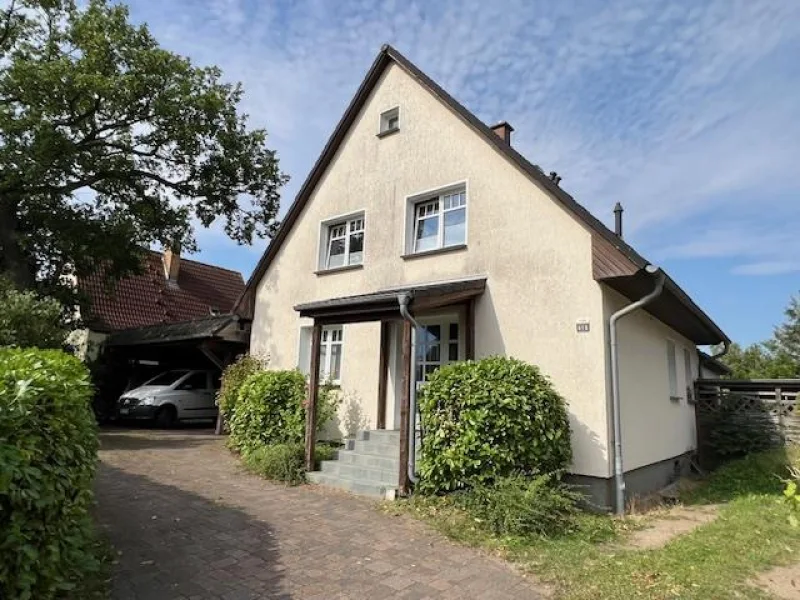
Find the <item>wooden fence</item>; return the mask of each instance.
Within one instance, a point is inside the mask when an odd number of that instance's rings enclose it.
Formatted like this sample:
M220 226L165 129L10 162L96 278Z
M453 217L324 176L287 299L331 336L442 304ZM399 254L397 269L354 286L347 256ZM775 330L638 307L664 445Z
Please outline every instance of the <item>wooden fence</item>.
M800 444L800 379L784 380L747 380L704 379L696 381L694 399L697 424L698 452L701 464L712 467L723 459L719 451L720 429L740 435L742 450L747 449L750 443L760 445ZM732 449L728 448L721 453L730 454Z

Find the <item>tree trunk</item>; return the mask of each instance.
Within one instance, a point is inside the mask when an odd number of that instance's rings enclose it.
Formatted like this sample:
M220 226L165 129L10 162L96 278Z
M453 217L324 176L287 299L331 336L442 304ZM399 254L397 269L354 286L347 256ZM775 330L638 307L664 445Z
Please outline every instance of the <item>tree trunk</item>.
M35 280L35 275L27 256L20 244L19 235L19 220L17 215L18 203L5 197L0 202L0 274L7 276L18 288L27 289L33 287Z

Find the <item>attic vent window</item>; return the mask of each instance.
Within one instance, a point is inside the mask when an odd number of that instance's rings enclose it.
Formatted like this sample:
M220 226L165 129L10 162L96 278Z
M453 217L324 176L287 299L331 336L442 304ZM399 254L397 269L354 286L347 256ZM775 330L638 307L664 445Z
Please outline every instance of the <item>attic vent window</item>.
M399 107L395 107L382 113L381 112L378 137L382 137L399 131Z

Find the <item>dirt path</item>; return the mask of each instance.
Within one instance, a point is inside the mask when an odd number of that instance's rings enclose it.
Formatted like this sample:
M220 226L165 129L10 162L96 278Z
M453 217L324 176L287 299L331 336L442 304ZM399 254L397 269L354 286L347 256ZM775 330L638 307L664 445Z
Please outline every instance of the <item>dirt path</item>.
M658 548L662 547L675 538L687 534L701 526L712 521L718 516L719 506L713 505L704 506L680 506L672 508L657 516L642 529L634 532L627 541L626 547L641 550Z
M500 561L450 543L408 518L383 515L367 501L309 486L287 489L242 472L220 439L198 430L174 431L109 430L101 433L101 465L96 487L98 503L97 516L119 554L115 567L112 598L116 600L295 598L299 599L394 598L466 598L506 600L543 598L543 594L529 581Z

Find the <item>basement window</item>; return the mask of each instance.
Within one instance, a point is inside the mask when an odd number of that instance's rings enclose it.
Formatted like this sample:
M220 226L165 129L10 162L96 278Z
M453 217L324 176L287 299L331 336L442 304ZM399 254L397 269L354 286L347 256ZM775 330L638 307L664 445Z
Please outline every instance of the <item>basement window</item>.
M395 132L399 130L399 107L395 107L380 114L380 118L379 131L378 136L381 137Z

